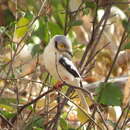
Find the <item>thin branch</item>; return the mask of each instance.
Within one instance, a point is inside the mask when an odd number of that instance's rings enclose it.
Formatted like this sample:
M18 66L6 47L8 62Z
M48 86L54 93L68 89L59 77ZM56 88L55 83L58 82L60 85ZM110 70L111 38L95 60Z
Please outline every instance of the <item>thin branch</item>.
M68 99L64 98L62 102L61 101L60 110L58 113L59 114L56 114L54 118L49 122L48 121L47 128L45 129L50 130L53 125L53 122L55 122L55 120L57 120L61 114L62 111L64 106L68 101ZM73 88L69 88L66 93L65 95L68 97L72 92L73 90ZM54 125L55 125L56 124L54 124Z
M128 108L126 109L128 109L126 113L125 114L124 120L122 126L121 125L121 130L123 130L123 129L127 122L126 121L128 117L128 115L130 111L130 103L128 103Z
M95 55L94 50L95 52L97 45L101 42L99 42L101 38L103 32L106 25L107 21L109 17L111 6L108 6L105 12L103 17L102 18L104 19L101 19L98 25L97 27L96 25L95 31L96 33L97 31L96 30L101 30L99 29L102 23L103 23L101 31L100 31L98 36L97 39L95 35L96 42L94 44L94 41L92 46L91 44L91 47L88 58L86 62L86 63L81 71L81 75L83 72L84 68L86 68L86 67L89 63L89 62L92 58L93 56L93 59Z
M98 125L90 115L81 107L75 103L68 97L61 92L60 91L58 92L72 103L84 113L89 119L90 120L100 129L102 130L103 129L99 126L101 125Z
M96 53L91 56L90 57L87 61L84 67L81 71L81 75L83 73L86 68L87 65L91 63L90 62L94 59L97 54L98 54L111 43L109 42L106 44L101 48L95 52Z
M118 125L120 122L126 110L129 106L129 103L122 111L122 112L117 122L116 123L116 124L113 130L117 130Z
M69 0L67 0L66 8L65 19L64 31L64 35L67 35L67 30L68 24L69 12L68 14L69 6Z
M95 37L95 31L96 33L95 29L97 16L98 4L95 5L97 5L95 11L95 15L93 19L93 24L92 31L91 38L89 42L87 47L86 48L82 57L80 63L78 67L81 68L82 68L84 62L86 58L90 48L91 48L92 45L94 41Z
M39 95L39 96L28 103L20 107L17 113L11 120L11 121L13 124L16 120L19 114L21 114L22 111L29 106L35 103L44 96L45 96L50 93L54 91L56 89L54 88L53 88L49 90L48 91L43 93L44 94Z
M11 123L0 113L0 118L7 124L11 127L13 127L13 124Z
M117 52L114 58L111 66L106 78L104 82L107 82L110 76L112 71L115 64L120 51L123 44L127 37L126 34L126 30L124 30L120 43L119 47L118 48Z

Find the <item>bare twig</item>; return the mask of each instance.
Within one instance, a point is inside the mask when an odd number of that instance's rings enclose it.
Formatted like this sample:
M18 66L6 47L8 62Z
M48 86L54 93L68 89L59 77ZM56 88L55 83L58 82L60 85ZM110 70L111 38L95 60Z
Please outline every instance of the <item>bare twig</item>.
M86 63L81 71L82 74L85 67L86 69L86 67L90 62L91 60L92 62L92 58L93 60L96 53L95 52L96 48L99 43L101 37L105 27L108 19L109 17L111 6L107 7L107 8L104 14L104 15L98 25L97 27L96 25L95 31L95 33L97 29L99 31L99 34L97 38L96 37L95 35L95 41L96 39L95 44L94 42L92 46L91 44L91 50L90 48L89 52L90 50L88 58L86 62ZM99 29L101 25L102 25L102 28L100 32L99 30L101 29ZM102 24L103 23L103 26Z
M55 89L56 88L53 88L49 90L48 91L43 93L44 94L39 95L39 96L28 103L20 107L16 115L12 118L11 122L14 123L16 120L18 115L21 114L22 111L29 106L33 104L44 96L45 96L49 93L53 92Z
M100 129L102 130L103 129L99 126L101 125L98 125L90 115L81 107L75 103L68 97L61 92L59 90L59 93L71 102L84 113L89 119L91 121Z
M11 127L13 127L13 123L12 125L0 112L0 118Z
M68 24L69 12L68 14L69 6L69 0L67 0L66 8L65 19L64 31L64 35L68 34L67 33Z
M90 48L91 48L92 45L94 41L95 37L95 31L96 33L95 29L97 16L98 4L96 6L95 12L96 12L94 17L93 20L93 24L92 31L91 38L89 42L87 47L86 48L82 57L80 63L78 67L81 69L86 58Z
M95 56L99 53L106 47L110 44L110 42L106 44L104 46L98 50L93 54L92 54L88 60L87 60L85 65L84 66L84 67L81 71L81 75L83 73L86 68L87 65L91 63L90 62L95 58Z
M117 122L116 123L116 124L113 130L117 130L118 126L118 125L120 122L127 108L129 108L129 103L122 111L122 112Z
M111 5L106 8L106 10L101 20L100 21L99 24L96 26L95 30L97 30L98 29L99 30L100 26L102 25L102 23L104 20L103 27L102 27L102 30L100 31L100 33L97 39L96 44L94 44L94 46L92 47L92 50L90 51L89 59L91 57L91 55L93 55L93 53L96 47L98 42L98 43L104 30L105 26L109 17L109 18L110 10L111 9ZM92 117L94 118L96 111L97 111L97 107L96 106L94 107L94 111L93 110ZM87 129L90 129L91 125L93 124L93 122L89 122L88 126L87 126ZM107 125L105 124L106 129L108 130L108 128ZM98 1L97 1L98 2ZM98 3L97 4L98 4ZM98 100L97 100L98 101Z
M130 103L128 103L128 105L127 109L128 109L126 113L125 114L124 120L122 124L121 129L123 130L127 122L126 121L128 117L128 115L130 111Z
M114 58L110 69L106 78L104 82L107 82L109 78L115 64L120 51L123 44L127 37L126 34L126 30L124 30L120 43L119 47L118 48L117 52Z

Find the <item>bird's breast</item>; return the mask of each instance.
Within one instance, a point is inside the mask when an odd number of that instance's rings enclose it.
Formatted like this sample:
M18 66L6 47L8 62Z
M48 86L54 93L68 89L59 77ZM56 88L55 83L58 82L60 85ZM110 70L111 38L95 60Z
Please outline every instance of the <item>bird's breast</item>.
M58 76L56 67L57 65L57 61L56 63L57 60L55 54L56 56L55 52L50 50L51 49L46 48L44 51L44 63L45 67L49 73L53 76L58 80L59 80L59 76Z

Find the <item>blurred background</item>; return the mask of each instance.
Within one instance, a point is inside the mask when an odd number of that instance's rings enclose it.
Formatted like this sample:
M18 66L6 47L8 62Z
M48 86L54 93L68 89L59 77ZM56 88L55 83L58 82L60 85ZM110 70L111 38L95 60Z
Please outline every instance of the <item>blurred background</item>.
M118 0L114 1L110 0L0 0L0 97L0 112L1 116L0 125L1 129L5 128L9 129L11 126L1 117L4 116L6 120L10 120L15 116L21 106L29 102L39 96L43 92L50 90L57 82L54 78L49 75L44 66L44 60L42 56L45 47L53 36L57 34L65 34L72 42L74 55L73 60L85 80L90 83L103 80L108 76L108 73L112 67L112 70L109 76L114 79L120 77L120 78L127 77L129 80L130 68L130 23L129 19L130 15L130 0ZM48 94L35 102L29 106L22 112L21 112L19 117L16 121L12 123L13 129L22 130L39 130L46 129L49 124L55 116L58 108L58 93L54 91L54 92ZM69 100L64 106L63 110L60 114L59 122L57 125L57 130L75 130L79 127L82 130L88 128L83 122L89 121L88 117L71 102ZM121 112L122 104L128 105L130 93L129 94L130 88L129 81L120 80L123 82L123 89L124 101L110 104L104 104L111 106L103 113L106 117L105 120L109 122L109 129L112 129ZM70 98L80 106L80 102L75 92L73 92ZM104 130L103 122L102 124L99 117L96 116L97 121ZM61 91L66 94L68 87L64 86ZM93 108L94 103L91 102L89 98L87 98L89 105ZM125 129L130 129L130 126L126 124ZM119 49L118 58L114 59ZM112 106L121 106L117 108ZM128 119L130 119L130 111L129 114ZM114 66L111 65L115 62ZM119 93L119 99L121 97Z

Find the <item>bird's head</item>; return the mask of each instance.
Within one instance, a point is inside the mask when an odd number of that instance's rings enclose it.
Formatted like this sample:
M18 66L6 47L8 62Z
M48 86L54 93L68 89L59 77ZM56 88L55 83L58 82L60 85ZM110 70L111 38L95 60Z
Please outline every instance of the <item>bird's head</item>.
M72 43L71 42L66 36L62 35L55 35L50 42L50 43L56 51L57 52L67 57L72 57Z

